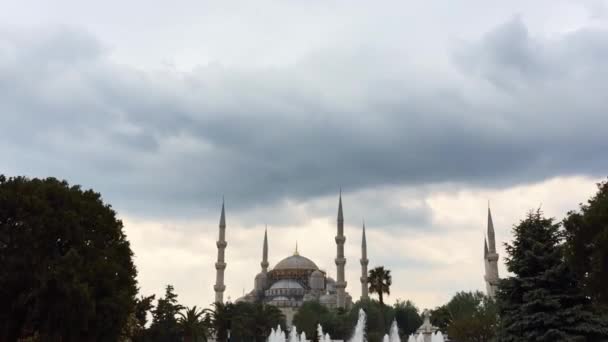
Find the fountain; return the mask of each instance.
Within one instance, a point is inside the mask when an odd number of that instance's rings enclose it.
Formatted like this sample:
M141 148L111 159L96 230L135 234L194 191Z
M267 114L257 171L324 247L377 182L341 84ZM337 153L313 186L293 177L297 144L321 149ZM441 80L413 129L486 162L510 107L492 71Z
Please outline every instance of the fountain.
M426 309L423 313L424 321L415 334L410 335L407 342L445 342L444 338L441 332L435 327L430 324L430 312ZM276 329L272 329L267 342L307 342L307 338L304 331L298 336L296 326L292 326L287 338L279 325ZM365 335L366 317L364 310L360 309L358 314L358 318L353 335L348 342L367 342ZM399 335L399 329L396 321L393 321L389 333L383 336L383 342L401 342ZM317 327L317 336L319 342L332 342L330 335L324 332L320 323Z
M349 341L350 342L366 342L365 335L366 317L365 313L363 309L360 309L359 311L357 325L356 323L355 329L353 335Z
M288 342L300 342L300 340L297 334L297 330L295 326L293 326L290 331L289 333Z
M332 340L329 334L324 334L323 331L322 327L319 323L317 327L317 331L318 341L321 342L331 342ZM301 341L304 342L306 341Z
M422 325L418 329L416 335L410 335L407 342L444 342L445 340L442 334L437 327L433 326L430 322L430 310L424 310L423 313L424 320Z
M268 342L287 342L286 340L285 333L284 333L279 325L275 331L275 329L271 329L271 332L268 338Z

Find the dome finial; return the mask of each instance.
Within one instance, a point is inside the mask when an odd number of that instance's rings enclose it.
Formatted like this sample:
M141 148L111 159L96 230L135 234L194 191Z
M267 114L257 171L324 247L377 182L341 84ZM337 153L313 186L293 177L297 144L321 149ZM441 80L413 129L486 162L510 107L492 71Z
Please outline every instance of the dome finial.
M295 256L299 256L298 247L298 243L296 239L296 244L294 254Z

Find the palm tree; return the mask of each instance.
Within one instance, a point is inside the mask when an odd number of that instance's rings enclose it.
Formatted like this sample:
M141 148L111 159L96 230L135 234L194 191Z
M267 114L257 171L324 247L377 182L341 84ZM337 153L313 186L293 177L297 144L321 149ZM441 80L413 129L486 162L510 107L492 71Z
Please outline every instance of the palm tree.
M256 337L256 341L261 342L265 341L270 333L271 329L281 325L284 330L285 326L285 317L282 311L273 305L264 304L260 303L256 303L254 306L255 325L256 331L255 333Z
M383 294L385 293L390 296L390 287L392 283L392 278L389 270L387 269L385 270L383 266L379 266L369 271L368 279L369 289L369 293L378 293L379 301L382 307L384 305L383 300Z
M210 323L215 336L216 341L221 342L226 342L228 337L228 332L231 327L232 314L233 314L232 310L233 304L229 303L224 304L217 302L213 304L213 310L209 309L203 310L210 318Z
M208 328L204 319L202 319L205 312L204 310L198 310L196 306L190 308L186 307L183 312L179 312L178 323L183 333L184 339L185 342L202 342L207 340L208 332Z

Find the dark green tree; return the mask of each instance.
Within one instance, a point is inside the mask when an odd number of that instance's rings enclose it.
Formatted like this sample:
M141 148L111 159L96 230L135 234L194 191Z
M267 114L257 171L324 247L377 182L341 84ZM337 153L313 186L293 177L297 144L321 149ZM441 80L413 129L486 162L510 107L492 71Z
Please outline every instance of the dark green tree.
M344 309L329 309L321 304L317 301L304 302L304 304L298 310L294 316L293 323L298 329L298 333L305 332L307 337L315 340L317 332L316 330L318 323L322 325L325 333L327 333L334 339L338 339L347 340L352 330L351 319L348 314Z
M0 341L10 341L35 336L44 341L117 341L134 309L136 290L136 270L132 260L132 252L123 230L123 225L109 205L103 202L100 194L90 190L85 190L54 178L30 179L23 177L8 178L0 176Z
M395 319L399 327L400 331L400 335L403 340L407 340L409 335L415 332L420 326L423 322L422 318L419 310L411 300L403 301L398 300L394 305L394 311Z
M384 268L383 266L379 266L369 271L368 279L369 289L369 293L377 293L379 301L381 305L384 305L383 298L383 294L385 293L390 296L390 287L392 283L392 278L389 270Z
M544 217L540 210L528 214L526 218L513 228L514 241L506 246L507 257L506 261L507 269L515 275L501 281L497 297L499 308L500 322L498 339L505 342L518 341L599 341L608 339L608 324L595 316L591 310L590 300L584 295L575 276L565 261L562 245L562 234L558 226L552 219Z
M177 302L177 294L174 293L174 289L172 285L167 285L165 289L165 294L163 298L159 298L155 308L152 312L153 319L150 327L146 335L149 340L156 342L169 342L178 341L181 337L181 332L177 320L178 314L184 308Z
M578 211L569 212L563 223L566 233L566 255L570 266L582 284L586 294L592 298L593 303L600 307L601 311L608 312L608 184L608 180L597 184L599 191L585 204L581 204Z
M218 342L227 342L228 332L231 328L231 323L233 312L233 303L227 303L225 304L217 302L213 304L213 309L208 311L211 318L211 324L215 337Z
M155 298L155 294L150 296L142 296L136 299L135 306L135 310L134 314L136 322L136 326L132 337L134 341L143 341L144 339L146 328L148 313L150 313L154 306L153 302Z
M364 310L367 316L366 327L367 340L370 342L380 342L385 334L389 331L391 325L395 317L395 312L393 308L380 303L379 301L373 300L357 301L350 310L349 317L351 328L350 332L355 326L358 318L358 314L360 307Z
M305 332L306 336L312 339L316 334L317 325L320 324L325 327L326 326L325 322L331 313L329 309L317 301L310 301L308 302L304 302L295 314L292 323L298 328L298 333Z
M178 325L182 334L184 342L205 342L209 336L209 327L205 318L205 314L204 310L199 310L195 305L191 308L185 307L182 311L178 313Z
M446 303L445 305L439 306L434 309L430 310L431 316L430 320L432 325L436 326L438 329L444 333L447 333L447 329L452 320L451 314Z
M230 325L231 329L231 335L230 340L234 342L241 342L250 341L265 342L272 329L280 325L284 331L286 327L284 314L275 306L261 303L256 303L238 302L233 305Z
M447 304L447 308L450 314L450 318L453 320L463 318L471 317L475 315L478 311L483 301L486 296L480 291L470 292L460 291L455 294L450 300Z
M495 301L478 291L476 292L458 292L447 305L450 311L451 319L447 329L448 334L454 341L461 342L489 342L495 339L497 324L497 311Z

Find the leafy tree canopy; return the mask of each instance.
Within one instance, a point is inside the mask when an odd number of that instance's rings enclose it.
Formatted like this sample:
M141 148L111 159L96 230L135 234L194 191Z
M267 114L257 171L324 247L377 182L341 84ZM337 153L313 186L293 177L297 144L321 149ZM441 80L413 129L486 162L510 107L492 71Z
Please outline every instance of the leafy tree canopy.
M551 218L545 218L539 210L528 214L526 218L513 228L514 241L506 246L507 255L506 262L508 270L515 276L501 280L497 297L500 317L499 340L507 342L515 341L600 341L608 338L608 324L595 316L590 309L590 302L580 288L576 278L564 260L564 255L561 243L563 234Z
M34 335L45 341L67 341L118 340L134 308L136 289L136 270L132 260L132 252L123 230L123 225L109 205L103 203L100 194L90 190L85 190L54 178L30 179L23 177L6 178L0 174L0 266L0 340L9 341Z
M390 295L390 287L392 284L392 277L389 270L384 268L383 266L379 266L374 268L370 270L368 275L369 293L377 293L379 301L381 305L384 305L383 298L383 294Z
M585 204L581 204L578 211L569 212L563 223L566 233L566 255L570 266L580 280L587 295L591 297L595 304L602 306L604 312L608 311L608 191L608 180L597 184L599 191Z
M400 330L400 335L405 341L409 335L413 333L420 327L423 322L420 312L413 302L409 300L405 301L397 300L394 306L394 316Z

